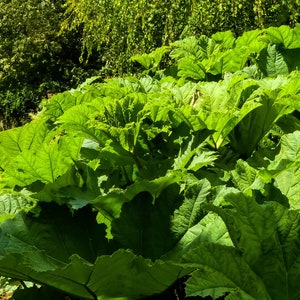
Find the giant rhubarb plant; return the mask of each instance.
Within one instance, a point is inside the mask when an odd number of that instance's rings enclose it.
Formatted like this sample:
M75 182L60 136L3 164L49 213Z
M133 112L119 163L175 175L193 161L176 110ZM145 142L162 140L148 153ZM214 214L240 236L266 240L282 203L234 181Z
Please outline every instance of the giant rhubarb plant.
M282 27L248 32L236 39L228 32L215 34L211 37L189 38L175 43L169 47L132 58L148 68L140 77L114 78L102 82L95 77L73 90L56 95L45 104L35 120L22 127L0 132L1 201L0 206L0 274L21 281L31 281L38 285L30 289L20 288L14 295L15 299L45 299L49 296L64 299L64 293L83 299L142 299L146 297L169 299L183 299L190 296L233 299L295 300L300 298L298 285L300 272L299 157L300 144L299 99L300 84L299 61L292 58L300 51L298 26L293 29ZM169 51L173 65L163 70L159 70L159 62Z

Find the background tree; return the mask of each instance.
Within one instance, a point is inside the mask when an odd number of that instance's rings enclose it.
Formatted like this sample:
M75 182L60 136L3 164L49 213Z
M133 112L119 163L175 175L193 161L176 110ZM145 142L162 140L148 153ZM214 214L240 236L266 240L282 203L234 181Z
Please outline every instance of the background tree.
M35 112L41 99L49 93L53 93L67 89L81 82L88 72L84 65L79 63L79 58L81 51L79 32L66 31L59 35L60 25L64 17L64 0L30 0L26 1L14 0L3 0L0 7L0 117L3 127L18 125L28 117L28 112Z
M66 30L70 29L83 28L83 54L88 57L96 52L100 59L103 74L108 75L114 75L126 72L130 72L135 71L129 62L129 58L134 54L148 52L163 45L168 44L178 39L184 28L191 13L191 5L192 1L175 0L171 1L161 0L142 0L138 1L122 0L124 1L116 0L111 1L101 0L67 0L67 17L62 27Z
M66 19L63 24L64 29L83 28L82 44L84 53L88 56L97 53L102 67L102 72L106 75L112 75L134 71L134 67L129 63L129 58L135 54L153 51L157 46L167 45L181 37L192 35L210 35L218 31L231 30L238 35L247 30L272 26L278 26L284 24L293 25L299 20L300 0L281 1L277 0L197 0L146 0L135 1L125 0L113 0L109 1L103 0L66 0L67 6Z

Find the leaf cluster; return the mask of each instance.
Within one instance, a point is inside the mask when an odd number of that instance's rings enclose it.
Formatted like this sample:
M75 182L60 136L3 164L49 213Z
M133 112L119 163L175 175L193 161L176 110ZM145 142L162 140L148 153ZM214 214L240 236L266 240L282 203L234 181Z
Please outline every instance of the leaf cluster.
M284 26L247 32L238 39L228 32L219 33L210 37L191 37L175 42L170 49L166 47L132 58L147 68L143 75L102 80L98 77L91 78L77 88L56 95L46 102L36 119L22 127L0 132L1 201L0 212L0 274L21 281L32 281L42 288L20 289L15 293L16 297L44 297L45 293L63 298L65 293L83 299L128 299L205 297L231 299L260 299L290 300L299 298L299 236L300 232L299 197L299 143L300 139L299 102L300 78L297 59L292 59L300 48L298 36L299 25L293 29ZM160 68L161 60L168 52L173 63L166 68Z

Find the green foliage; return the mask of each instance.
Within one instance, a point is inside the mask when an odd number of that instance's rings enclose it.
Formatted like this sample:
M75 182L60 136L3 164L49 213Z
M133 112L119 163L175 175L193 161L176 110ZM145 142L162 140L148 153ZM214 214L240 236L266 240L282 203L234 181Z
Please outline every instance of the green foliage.
M54 93L73 87L87 77L88 70L93 68L92 66L88 68L79 62L80 51L79 34L74 32L65 32L59 36L61 23L64 18L63 0L56 1L48 0L37 1L33 0L26 1L10 0L1 2L0 17L0 118L3 128L10 128L28 121L28 113L35 113L42 98Z
M228 1L220 0L212 1L208 0L200 1L196 0L184 1L180 0L166 1L161 0L141 1L123 1L67 0L66 4L67 10L66 19L63 24L63 30L83 28L83 58L92 54L98 56L102 63L102 72L107 75L129 73L136 71L136 67L129 63L129 59L134 55L152 51L158 47L167 46L181 37L205 35L209 36L217 32L229 30L236 35L240 35L245 31L260 28L266 28L271 26L290 25L294 26L299 20L299 10L300 4L298 0L286 1L255 0L251 1ZM197 74L200 70L194 70Z
M67 17L63 27L65 29L71 28L72 29L83 26L83 47L90 56L94 49L100 58L103 67L103 71L106 75L128 73L130 72L128 61L134 54L147 52L163 45L167 45L172 41L178 38L183 30L191 8L189 2L180 0L170 1L153 0L149 1L121 1L117 0L111 1L77 1L67 0Z
M208 35L221 31L230 30L236 36L241 35L246 30L286 24L294 26L299 20L299 1L278 1L262 0L244 1L206 0L202 1L194 0L185 1L181 0L166 1L162 0L140 1L58 0L30 0L25 2L18 0L6 0L1 2L0 22L0 117L2 130L22 124L29 120L28 113L35 113L41 100L51 95L74 87L87 78L96 74L105 77L116 75L137 73L141 70L134 61L142 62L147 68L151 63L154 73L158 68L155 58L136 56L157 49L162 57L162 61L166 66L170 62L164 55L168 46L181 37ZM205 70L188 56L180 62L180 67L187 76L203 79ZM276 49L274 44L264 55L272 54L273 60L278 56L285 55L285 49ZM300 55L291 47L284 44L292 58ZM222 47L230 47L233 35L227 34L228 40ZM213 66L217 73L222 66L218 63ZM213 43L209 47L208 51L220 46ZM281 31L273 36L280 39ZM275 65L271 69L276 72Z
M218 31L230 30L239 35L248 30L259 28L266 28L272 26L289 25L294 26L299 20L299 6L300 4L298 0L286 1L253 0L255 1L239 0L230 1L228 0L217 0L215 1L191 1L192 5L191 15L190 15L187 23L186 32L190 34L203 34L210 35Z
M258 299L292 300L299 298L299 236L300 232L299 197L299 142L300 138L299 103L300 77L298 61L291 58L299 49L296 38L300 29L298 25L294 29L283 27L251 31L236 38L229 32L218 33L210 37L190 37L150 53L133 57L146 68L144 75L102 80L98 77L91 78L77 88L54 96L46 102L35 120L21 127L0 132L1 201L0 212L0 274L20 281L29 280L43 287L17 291L15 296L30 295L35 299L47 292L61 298L63 293L84 299L124 299L205 297L231 299ZM162 53L170 55L172 63L161 69Z

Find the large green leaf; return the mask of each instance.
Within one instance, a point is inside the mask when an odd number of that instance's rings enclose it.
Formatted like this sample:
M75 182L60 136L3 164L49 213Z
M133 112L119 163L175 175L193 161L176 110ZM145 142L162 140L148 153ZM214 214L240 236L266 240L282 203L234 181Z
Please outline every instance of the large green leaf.
M195 143L196 138L192 137L192 138L185 147L185 145L182 145L178 155L179 156L174 159L174 165L173 163L174 170L179 170L184 171L185 169L195 171L197 171L203 167L208 166L213 164L213 163L217 158L216 153L212 151L208 151L204 150L202 145L201 144L195 147L194 148L194 144L197 144L197 142Z
M294 132L283 136L281 140L281 148L279 153L271 163L268 168L274 175L275 183L283 194L287 196L289 200L291 207L295 209L299 209L300 205L299 192L300 194L300 185L299 181L300 171L300 131L296 131Z
M88 286L95 294L109 298L126 297L130 299L141 299L144 297L160 293L164 291L174 283L179 278L183 276L187 273L183 268L175 263L158 260L154 262L149 259L134 255L130 251L121 249L110 256L101 256L96 260L94 269L89 279ZM116 281L118 284L116 287Z
M114 188L110 189L107 193L103 193L93 200L89 202L94 207L111 220L120 216L121 211L122 207L125 202L129 202L140 193L146 192L150 194L154 202L160 195L164 189L173 184L179 182L182 178L183 174L180 172L170 172L164 176L160 177L153 180L141 180L134 183L130 185L125 189L118 188Z
M166 289L181 276L182 267L167 262L159 261L152 262L151 260L140 257L127 250L119 250L113 253L113 249L106 240L104 226L98 225L95 221L95 215L88 209L83 209L77 212L72 216L66 207L60 207L52 204L42 205L41 214L37 217L32 216L21 213L17 214L15 218L2 223L0 229L0 274L22 280L28 280L53 287L73 295L87 299L95 299L95 297L113 298L118 297L128 297L132 299L137 299L149 295L162 292Z
M170 56L179 60L185 57L192 57L198 60L198 61L205 57L205 45L209 40L207 37L203 36L198 41L196 37L189 37L182 40L177 41L173 43L173 46L175 46L175 49L171 52Z
M106 135L102 133L98 130L91 126L89 126L88 122L92 117L96 110L95 106L90 104L86 105L82 104L71 108L59 118L59 122L62 124L62 128L74 133L79 136L90 139L96 142L101 146L104 146L107 139L108 139ZM73 116L76 115L76 118Z
M119 218L114 220L112 223L112 233L118 242L120 242L123 248L131 248L136 254L140 254L147 258L158 259L175 245L178 239L171 231L171 217L177 207L178 208L182 201L182 197L179 193L180 189L179 185L174 183L165 188L155 200L149 192L142 192L138 194L129 202L124 204Z
M24 127L15 128L5 131L0 132L0 165L4 170L11 161L13 159L25 151L35 151L40 148L44 141L49 140L55 136L55 133L51 133L47 123L42 119L37 119L23 126Z
M262 139L270 130L275 122L284 115L292 112L293 110L286 101L278 97L280 90L280 84L284 85L286 82L285 78L281 77L277 77L276 79L269 79L261 81L262 87L255 92L252 96L254 102L260 103L260 105L251 110L235 127L229 135L231 146L244 157L249 157Z
M253 197L244 195L240 192L226 194L225 200L231 204L234 208L221 209L217 208L212 209L218 212L225 222L233 242L236 247L242 254L243 258L254 272L262 279L268 292L272 299L298 299L300 290L296 287L299 280L300 258L299 236L300 232L300 216L298 211L290 210L277 202L275 197L271 202L258 204Z
M195 108L199 109L199 116L207 125L208 129L216 131L213 135L214 147L219 148L223 143L228 135L239 122L252 111L261 105L252 99L247 100L258 87L256 82L252 80L245 80L244 76L239 75L235 75L221 82L210 82L199 85L199 89L201 96L195 104Z
M76 96L73 95L68 91L63 93L56 95L49 100L49 102L45 104L45 108L43 112L43 115L55 122L57 118L62 115L69 109L75 105L78 104L78 100Z
M199 296L203 297L210 296L214 299L224 296L228 293L237 294L242 300L255 300L264 299L269 300L273 299L269 295L260 277L255 274L250 268L240 255L240 253L231 247L209 243L203 243L198 247L189 251L183 255L180 261L183 265L197 268L197 270L192 273L190 278L186 281L186 292L188 296Z
M178 210L174 211L174 216L172 219L172 228L178 237L182 237L188 230L199 222L203 218L205 214L202 207L202 204L207 202L206 198L210 192L211 186L208 180L204 179L193 183L189 183L185 189L184 194L185 199L183 203Z
M138 54L131 57L131 60L140 63L146 70L150 70L154 71L158 68L159 64L161 61L164 54L169 51L169 47L165 46L161 46L163 47L158 48L152 52L148 54Z
M260 69L264 74L267 77L275 77L279 75L285 75L289 74L289 69L287 64L283 56L279 50L278 49L276 45L267 45L269 46L262 51L261 50L260 56L258 62Z
M266 46L266 42L259 38L262 33L262 31L258 29L254 30L252 30L244 32L241 36L237 38L236 42L236 46L235 48L245 52L249 54L250 53L260 53L261 50Z
M275 27L271 27L265 30L265 35L264 37L268 42L276 44L283 44L285 48L291 49L294 48L299 48L300 46L299 38L300 34L300 27L298 23L295 28L292 28L286 25L281 26L277 28Z
M104 235L105 231L104 228L96 224L93 214L86 210L82 210L73 217L66 207L60 207L52 204L43 205L41 213L38 217L22 213L16 214L15 218L5 221L1 226L0 251L0 273L5 276L23 280L33 281L56 287L60 289L65 284L64 290L84 297L86 293L84 287L81 288L81 283L74 283L72 289L72 278L60 281L51 273L60 268L63 269L69 262L69 257L74 254L81 255L84 259L93 263L97 256L103 253L107 253L108 245ZM76 273L71 274L76 277ZM84 268L80 271L84 272Z
M65 136L61 137L58 135L53 141L41 144L39 149L33 150L28 150L20 152L19 155L12 159L5 168L4 172L3 179L10 187L16 185L23 186L28 185L36 181L40 181L44 183L50 183L55 181L60 176L64 174L73 163L73 159L75 159L79 156L79 152L82 142L82 138L75 138L71 136Z
M278 171L283 171L289 168L290 167L294 167L298 165L300 160L300 131L296 131L294 132L283 136L281 140L281 149L278 155L277 155L275 159L270 165L268 169Z
M180 259L184 254L188 252L192 249L196 249L204 243L211 243L215 244L228 246L232 246L232 242L230 238L226 227L224 223L220 217L215 214L208 213L196 225L185 228L186 232L172 249L163 256L164 259L168 259L176 261ZM178 236L178 232L183 233L180 231L183 227L180 223L180 219L175 214L175 218L172 221L172 231ZM190 216L186 212L186 217L184 220L185 222L189 221ZM197 210L201 211L202 207ZM186 202L190 202L187 199ZM203 214L203 210L201 213Z
M234 35L232 31L221 31L223 32L218 32L212 35L212 39L222 46L222 49L230 49L234 46L235 40L235 39Z
M200 62L198 62L193 58L188 56L183 58L178 62L178 75L184 78L187 78L191 80L203 80L205 77L205 71L204 66L202 66Z

